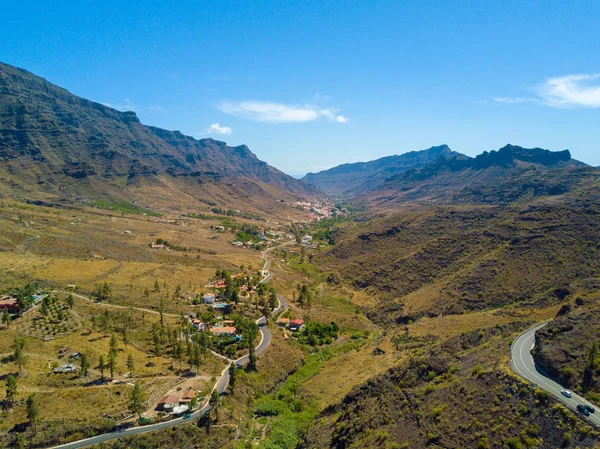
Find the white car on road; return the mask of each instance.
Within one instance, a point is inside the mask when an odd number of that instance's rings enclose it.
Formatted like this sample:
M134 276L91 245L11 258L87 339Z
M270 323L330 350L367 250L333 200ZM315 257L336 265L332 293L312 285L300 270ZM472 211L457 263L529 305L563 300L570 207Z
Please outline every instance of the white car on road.
M565 389L561 390L561 394L568 398L571 398L572 397L572 393L568 390Z

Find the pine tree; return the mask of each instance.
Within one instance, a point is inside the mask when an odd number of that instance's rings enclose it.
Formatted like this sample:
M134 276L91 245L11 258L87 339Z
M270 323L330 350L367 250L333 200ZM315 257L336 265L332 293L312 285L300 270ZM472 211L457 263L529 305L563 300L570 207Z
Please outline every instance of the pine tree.
M34 425L34 432L36 427L36 423L39 413L38 403L37 398L35 392L28 397L26 404L27 415L30 425Z
M80 364L81 366L80 373L80 377L85 377L88 375L88 371L90 366L90 363L88 358L85 354L81 354Z
M183 357L184 353L182 343L178 341L175 346L175 357L179 364L179 369L181 372Z
M13 360L17 365L20 373L28 360L28 358L26 355L25 357L24 348L27 341L23 338L15 337L13 346L14 350L13 356Z
M9 375L7 378L6 383L6 399L5 399L8 404L8 405L12 405L14 402L15 397L17 392L17 379L13 375Z
M101 373L101 379L104 380L104 370L106 369L106 365L105 361L104 356L101 355L99 358L98 370L99 369Z
M213 390L209 401L209 405L211 406L211 411L214 415L214 422L218 421L218 409L220 401L220 397L218 392L215 388L215 390Z
M110 340L109 347L110 347L109 352L113 352L116 354L118 351L118 342L116 337L114 333L113 333Z
M112 350L110 350L108 356L108 368L110 373L110 377L112 381L114 378L114 374L116 367L116 352Z
M11 314L7 308L5 308L3 309L2 320L3 324L8 328L10 327L10 324L12 320Z
M145 394L141 387L139 383L136 382L133 389L131 393L130 399L129 410L134 413L140 416L142 411L143 411L143 407L145 399Z
M132 355L130 354L129 354L126 362L127 368L130 374L130 377L133 377L135 370L135 363Z
M236 381L236 375L237 375L236 371L236 367L235 363L231 363L229 369L229 389L231 394L233 394Z

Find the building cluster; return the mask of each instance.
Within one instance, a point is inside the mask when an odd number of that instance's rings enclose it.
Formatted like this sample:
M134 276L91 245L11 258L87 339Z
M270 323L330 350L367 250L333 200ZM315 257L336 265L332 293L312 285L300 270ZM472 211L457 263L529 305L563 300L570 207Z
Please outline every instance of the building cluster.
M340 212L333 204L317 200L311 201L300 201L292 203L291 206L312 213L311 217L312 221L318 221L322 219L332 218L332 217L340 214Z
M303 330L304 326L304 321L301 319L291 319L282 317L277 320L277 325L282 327L293 332L299 332Z
M306 235L302 237L300 244L304 246L310 246L312 243L313 237L309 235Z
M0 315L4 312L5 308L10 314L17 315L21 312L19 304L16 298L12 296L6 295L0 295ZM47 296L47 292L38 292L32 296L33 304L32 302L31 306L35 306L40 302Z
M191 409L191 403L193 399L198 397L198 392L192 388L190 386L181 396L177 394L169 394L160 399L157 405L157 410L162 411L176 415L184 413Z
M233 320L224 320L222 319L213 325L209 325L203 322L197 317L195 313L190 313L188 317L191 324L194 329L200 332L209 331L212 335L217 336L228 336L233 337L237 341L242 341L242 336L238 334L238 329L233 325L235 324Z

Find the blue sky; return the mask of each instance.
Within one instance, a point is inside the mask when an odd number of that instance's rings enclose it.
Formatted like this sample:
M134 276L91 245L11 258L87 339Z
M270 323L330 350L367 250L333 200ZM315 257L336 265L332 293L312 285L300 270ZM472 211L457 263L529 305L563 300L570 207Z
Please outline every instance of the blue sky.
M367 160L445 143L469 156L510 143L559 150L567 148L581 161L600 166L600 2L594 1L340 1L203 1L175 2L130 0L126 2L16 2L4 7L0 39L0 60L29 70L81 96L119 108L135 110L144 123L184 132L195 137L212 137L235 145L245 143L262 159L293 175L324 169L345 162Z

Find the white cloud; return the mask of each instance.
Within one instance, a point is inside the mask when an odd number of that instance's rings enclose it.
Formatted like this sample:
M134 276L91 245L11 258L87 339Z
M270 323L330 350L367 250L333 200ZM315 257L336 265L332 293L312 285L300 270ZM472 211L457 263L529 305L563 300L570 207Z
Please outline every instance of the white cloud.
M593 74L576 74L550 78L545 81L538 89L538 93L547 105L555 107L584 107L595 108L600 107L600 72Z
M151 105L146 108L151 112L162 112L163 110L163 108L161 106L157 105Z
M222 126L218 123L213 123L215 124L211 124L205 131L205 134L213 134L226 135L230 135L232 132L232 127Z
M323 109L319 111L320 115L326 118L330 121L334 121L338 123L346 123L348 120L348 118L342 115L338 115L336 114L336 110L327 109Z
M309 105L287 105L273 102L253 101L244 101L235 103L227 102L217 106L221 111L231 115L249 119L261 122L278 123L303 123L313 121L322 118L340 123L344 123L349 120L341 115L337 115L335 110L329 109L321 109L317 107Z
M493 101L506 104L535 103L558 108L574 108L578 107L595 108L600 108L600 73L592 74L575 74L549 78L535 88L536 97L492 97Z
M492 100L499 103L513 104L538 102L538 100L534 98L520 97L492 97Z

